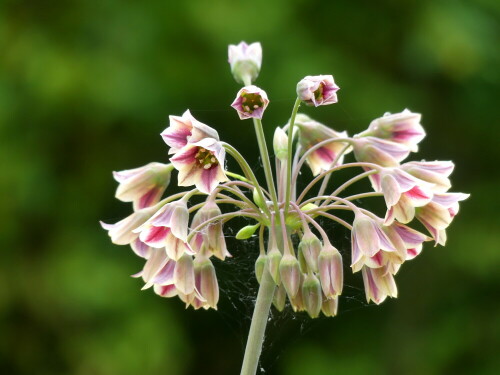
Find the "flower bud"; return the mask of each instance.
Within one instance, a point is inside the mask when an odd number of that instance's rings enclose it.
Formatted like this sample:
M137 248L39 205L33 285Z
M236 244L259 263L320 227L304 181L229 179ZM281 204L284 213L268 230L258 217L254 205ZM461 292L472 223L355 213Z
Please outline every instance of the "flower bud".
M261 197L256 188L254 188L253 191L253 200L256 205L260 208L263 209L267 207L267 206L266 202L261 199Z
M260 284L267 260L267 256L264 254L260 254L256 261L255 266L255 273L257 280L259 283Z
M319 271L318 270L318 257L320 253L322 246L321 242L317 236L312 233L309 229L307 229L299 244L299 251L301 251L306 262L307 262L308 268L315 272Z
M278 311L281 312L283 311L285 306L286 300L286 291L282 283L276 288L273 299L273 304Z
M115 197L124 202L133 202L134 209L136 210L151 206L157 203L160 199L163 193L169 184L171 175L172 165L153 162L142 167L113 173L114 179L120 183L117 189Z
M279 251L277 247L275 247L268 253L267 257L268 261L268 270L277 286L278 285L280 284L280 263L282 259L282 255L280 251Z
M237 45L229 45L228 52L228 58L233 76L238 83L244 83L246 77L250 78L252 82L256 79L260 71L262 59L262 48L260 43L256 42L249 45L244 42L241 42Z
M202 234L203 242L208 252L222 260L231 255L228 251L226 245L222 221L213 221L202 229ZM198 212L200 221L197 225L210 220L221 214L221 210L212 199L208 199L203 207Z
M193 259L190 255L184 254L177 260L174 271L174 283L177 289L182 293L186 295L193 293L195 286L195 280Z
M315 106L326 105L335 103L338 101L336 92L340 89L335 83L332 75L320 75L316 76L307 76L297 84L297 94L299 99L309 106Z
M305 278L302 287L302 296L304 303L305 308L310 317L314 318L318 317L321 310L322 304L322 296L320 283L316 276L312 273L309 273Z
M250 86L246 86L239 90L234 101L231 105L237 111L239 116L241 120L252 118L262 119L263 113L268 105L269 101L267 95L265 91L255 86L251 85Z
M274 134L273 143L273 147L275 156L281 161L283 162L287 160L288 156L288 137L287 135L282 128L278 127L277 127Z
M195 282L198 289L201 295L206 301L209 306L217 310L217 305L219 298L219 292L218 283L214 267L211 260L203 256L195 259L194 262Z
M323 301L321 310L326 317L332 317L336 315L337 315L338 305L338 299L337 297L335 298L329 298L331 299L325 298Z
M300 286L302 285L304 278L304 274L300 273L299 282L299 286L297 294L293 298L288 295L291 305L294 311L294 312L298 312L306 310L305 309L305 307L303 298L302 289Z
M260 223L258 223L254 225L249 225L244 227L239 230L235 237L239 240L244 240L250 238L260 226Z
M279 271L282 282L290 298L295 297L299 289L300 283L300 268L298 260L293 255L289 254L285 254L282 258L279 267Z
M326 245L321 251L318 259L319 275L323 292L327 298L334 298L342 293L343 283L343 271L342 258L337 249L330 245Z

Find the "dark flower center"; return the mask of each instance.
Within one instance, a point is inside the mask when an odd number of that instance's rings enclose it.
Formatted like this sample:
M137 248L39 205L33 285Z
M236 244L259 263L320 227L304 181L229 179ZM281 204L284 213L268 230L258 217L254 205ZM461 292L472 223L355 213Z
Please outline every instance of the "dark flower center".
M264 102L262 98L259 94L251 93L244 93L240 96L242 96L242 107L244 111L248 113L252 113L255 110L262 107L264 104Z
M205 149L201 147L199 147L199 148L195 156L195 157L198 162L198 163L202 168L207 169L211 168L212 166L216 166L219 164L213 152Z

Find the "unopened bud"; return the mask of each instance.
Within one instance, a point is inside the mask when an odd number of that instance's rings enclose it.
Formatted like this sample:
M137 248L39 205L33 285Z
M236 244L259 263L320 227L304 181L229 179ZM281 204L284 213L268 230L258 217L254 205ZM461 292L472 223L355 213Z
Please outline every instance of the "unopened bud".
M240 229L236 235L236 239L240 240L244 240L250 238L260 226L260 223L258 223L254 225L249 225L244 227Z
M228 54L229 61L234 78L239 83L244 83L244 78L249 77L253 81L256 79L260 71L262 60L262 48L260 43L256 42L249 45L245 42L241 42L237 45L229 45Z
M280 263L282 259L282 255L280 251L279 251L277 247L274 247L268 254L267 256L268 260L268 270L277 286L278 285L280 284Z
M304 274L302 273L301 272L300 277L299 286L297 294L293 298L289 296L289 300L294 311L295 312L305 311L305 307L303 298L302 289L300 286L302 285L304 278Z
M205 257L201 257L194 260L194 268L196 285L201 295L206 301L209 306L216 309L219 298L219 292L218 283L214 267L212 263L209 259Z
M326 317L332 317L336 315L337 314L338 304L338 298L325 298L323 301L321 310Z
M293 255L289 254L285 254L282 259L279 266L279 271L282 283L283 283L288 295L291 298L295 297L299 289L300 283L300 268L298 260Z
M282 283L280 286L276 288L273 299L273 304L278 311L281 312L283 311L285 306L286 300L286 291Z
M253 191L253 200L256 205L260 208L263 209L267 208L266 202L262 200L261 196L258 192L258 190L254 188Z
M312 271L317 272L318 270L318 257L320 253L322 246L321 242L316 235L315 235L308 229L306 231L299 244L299 250L301 251L308 266Z
M274 134L273 142L273 146L275 155L279 160L283 162L287 160L288 158L288 137L286 133L284 132L282 128L278 127L277 127Z
M320 283L316 276L312 273L309 273L304 280L302 287L302 294L305 308L310 317L314 318L318 317L321 310L322 304L322 296Z
M332 298L341 294L343 286L343 263L341 254L332 245L326 245L321 251L318 258L319 275L323 292L327 298Z
M175 266L174 273L174 283L177 289L182 293L186 295L190 294L194 291L195 285L194 267L193 260L191 256L184 253L177 261Z
M267 260L267 256L263 254L261 254L257 259L255 265L255 273L257 280L259 283L260 284Z

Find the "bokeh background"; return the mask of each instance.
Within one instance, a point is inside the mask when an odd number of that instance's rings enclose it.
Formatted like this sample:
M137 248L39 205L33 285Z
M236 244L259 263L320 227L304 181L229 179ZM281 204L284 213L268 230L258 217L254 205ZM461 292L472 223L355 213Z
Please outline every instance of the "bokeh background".
M454 190L472 194L449 230L448 246L434 248L429 243L420 257L406 264L397 277L400 296L377 307L365 303L359 275L351 280L337 318L311 321L302 314L273 314L264 349L261 373L286 375L365 374L498 374L500 339L500 247L498 210L499 162L500 4L497 0L341 1L168 1L70 0L62 1L4 0L0 2L0 218L0 374L169 374L238 374L256 286L252 273L255 245L228 239L234 258L226 265L217 264L222 291L219 311L187 311L179 300L158 298L151 290L140 292L141 282L128 276L140 270L142 263L128 248L112 245L97 220L116 221L130 213L130 205L115 201L111 171L137 167L154 160L166 162L168 151L158 134L167 126L168 114L180 115L188 107L199 120L216 127L223 139L239 148L262 177L251 123L240 121L229 105L239 87L232 79L227 62L227 45L242 40L263 42L265 62L257 84L267 90L271 101L264 122L268 136L289 118L297 81L307 74L333 74L341 89L338 104L306 112L333 127L354 134L386 111L396 112L406 108L422 113L428 135L414 159L455 160Z

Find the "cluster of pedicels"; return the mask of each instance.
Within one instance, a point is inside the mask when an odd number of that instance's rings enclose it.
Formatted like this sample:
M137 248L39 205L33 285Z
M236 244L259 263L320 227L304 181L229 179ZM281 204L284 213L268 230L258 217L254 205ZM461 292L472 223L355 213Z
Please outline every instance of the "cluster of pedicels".
M323 216L350 229L352 248L350 266L353 272L361 271L367 299L379 304L388 297L397 297L394 276L405 261L413 259L421 252L423 242L433 239L436 244L445 245L447 228L458 211L460 201L468 198L467 194L448 192L451 186L449 177L455 165L450 161L404 161L424 137L425 132L420 123L421 115L407 110L394 114L387 113L371 122L366 130L349 138L346 132L338 132L297 111L301 104L314 107L336 103L338 87L331 75L307 76L297 84L297 99L290 120L285 126L276 128L273 141L276 171L271 170L261 120L269 102L266 92L253 84L260 71L262 58L261 44L229 45L229 62L236 81L245 85L238 92L232 106L242 120L253 119L266 175L266 189L259 184L247 162L233 146L221 141L216 130L194 118L188 109L182 116L170 116L170 126L160 135L169 147L170 164L152 163L139 168L113 173L119 184L116 195L119 200L133 203L133 214L114 224L102 224L115 244L129 245L137 255L145 259L144 268L134 276L143 278L145 288L153 287L156 294L165 297L178 296L188 307L216 308L219 297L219 288L212 259L229 257L222 226L234 217L246 217L256 223L243 227L236 236L242 240L258 234L260 247L255 269L257 280L270 275L275 284L274 305L280 312L285 307L287 298L295 311L306 311L311 317L336 315L339 297L343 288L343 258L316 219ZM333 173L346 168L358 168L360 173L327 194L329 179ZM387 209L383 218L354 203L369 197L383 197ZM163 198L174 168L178 171L178 186L195 188ZM371 189L365 193L347 196L343 192L350 185L366 178L371 181ZM312 179L298 195L297 180L305 163L312 173ZM239 163L243 176L225 170L226 151ZM415 218L428 230L427 235L408 226ZM334 214L336 210L351 211L352 224ZM203 202L189 205L193 196L203 196ZM343 158L351 152L355 161L346 164ZM320 180L321 186L315 195L309 192ZM222 214L221 205L229 207Z

